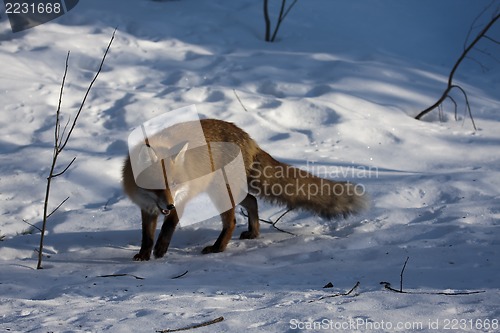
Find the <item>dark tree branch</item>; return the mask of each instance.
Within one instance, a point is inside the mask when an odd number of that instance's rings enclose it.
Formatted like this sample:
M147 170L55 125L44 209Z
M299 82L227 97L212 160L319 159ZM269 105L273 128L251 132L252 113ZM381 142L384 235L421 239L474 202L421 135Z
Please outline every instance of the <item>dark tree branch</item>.
M391 291L402 294L409 294L432 295L445 295L449 296L462 295L468 295L482 293L486 292L484 291L471 291L449 292L434 292L424 291L420 292L416 291L403 291L403 279L404 271L406 267L409 257L407 257L400 274L400 286L399 290L392 287L391 283L383 281L379 283L384 286L384 288Z
M331 295L323 296L316 300L312 300L308 302L311 303L315 301L318 301L329 298L333 298L343 296L348 296L352 293L359 287L360 283L359 281L348 291L343 293L339 293Z
M482 16L491 8L496 0L491 0L490 4L484 7L482 11L476 16L472 22L464 42L463 48L465 49L467 46L467 44L472 33L474 29L479 27L481 25L477 24L477 23Z
M454 105L454 116L456 122L458 119L457 115L458 109L458 105L454 98L451 96L446 97L451 100L451 101Z
M22 220L23 222L29 225L35 229L36 229L41 232L42 230L38 227L28 222L27 220L23 219Z
M72 133L76 125L78 119L85 104L87 98L92 88L92 87L100 74L107 55L110 49L112 43L114 39L116 31L116 27L115 29L110 40L102 58L99 68L91 82L88 87L83 99L77 112L75 118L72 123L72 125L67 135L62 144L59 148L60 151L65 148L66 144L67 144Z
M43 218L40 238L40 242L38 252L38 258L37 269L42 269L43 249L44 239L46 228L46 223L49 215L48 212L48 207L51 183L58 156L60 152L58 148L59 144L60 120L60 113L62 98L66 76L67 75L69 58L70 52L68 52L66 58L65 65L65 69L62 81L61 86L59 97L58 107L56 111L56 121L54 133L54 146L51 166L48 178L47 179L46 189L43 212Z
M238 101L242 107L247 113L248 111L248 110L242 102L235 89L233 89L233 91Z
M265 29L265 41L268 42L270 41L270 38L271 24L268 9L268 0L264 0L263 3L264 7L264 11Z
M188 273L188 270L185 271L185 272L179 275L173 277L170 279L176 279L180 278L184 276Z
M62 80L61 85L58 102L58 106L56 112L56 116L55 133L54 131L55 137L55 143L54 147L55 151L57 151L59 146L59 141L61 137L60 134L60 115L62 100L63 93L65 85L66 76L67 76L69 60L70 55L70 51L69 50L66 57L64 74Z
M60 172L52 175L50 175L50 177L55 178L65 173L73 163L76 159L76 157L74 157L70 163Z
M286 0L282 0L282 1L279 14L277 23L275 29L271 38L271 42L274 42L275 39L280 26L283 19L283 16L286 4Z
M136 278L134 279L143 280L146 278L141 277L131 274L126 273L122 273L120 274L110 274L97 276L100 277L104 278L111 277L117 277L130 276Z
M198 324L185 327L177 329L170 329L158 330L155 332L160 333L166 333L182 331L204 327L218 323L223 321L225 319L222 316L209 321L208 321Z
M70 197L66 197L59 205L52 210L52 212L47 215L47 219L59 209Z
M474 291L470 291L448 292L437 292L421 291L423 292L415 291L401 291L397 289L391 287L391 284L388 282L380 282L381 285L384 285L384 288L391 291L402 294L408 294L429 295L442 295L451 296L468 295L477 294L487 292L484 290Z
M54 129L54 145L51 165L49 175L47 181L43 212L43 217L39 247L38 252L38 258L37 269L42 269L43 249L45 232L48 218L64 204L69 198L69 197L64 200L50 213L48 213L48 208L51 184L52 179L65 173L73 163L75 161L76 157L59 173L55 173L55 169L58 157L66 146L75 127L78 119L85 104L87 98L93 85L101 71L105 60L115 36L116 30L115 29L103 56L97 72L90 84L86 92L76 115L68 132L65 137L63 137L69 123L69 119L61 134L61 126L60 124L61 118L60 114L63 94L68 68L70 52L67 53L65 64L65 68L60 88L58 106L56 112L56 121Z
M400 275L400 290L402 293L403 289L403 281L404 271L406 267L407 263L409 259L409 257L407 257L405 261L402 269Z
M489 40L493 42L493 43L500 44L500 41L498 41L490 37L485 35L484 38Z
M496 22L500 18L500 14L496 14L493 18L479 33L475 38L464 50L453 67L449 75L447 87L441 97L432 105L426 109L420 112L415 118L419 120L425 115L433 110L441 104L445 100L452 89L459 86L453 85L453 79L456 72L461 63L466 57L469 52L474 48L481 38L483 38L488 31ZM462 91L464 90L460 88ZM476 129L475 124L474 127Z
M299 0L294 0L292 3L287 9L284 13L282 17L281 16L281 21L282 21L286 18L290 11L297 2Z
M468 111L470 117L473 125L474 129L476 129L476 127L474 119L472 115L471 109L467 94L463 88L457 85L453 85L452 88L455 88L460 90L464 96L466 105L466 111Z
M478 48L476 51L480 53L485 55L490 58L494 61L498 63L500 62L500 60L494 56L494 55L489 52ZM484 67L485 69L489 69L485 66L481 66Z
M292 210L293 209L288 209L278 217L276 221L272 221L259 218L259 221L269 224L274 228L279 231L285 233L289 234L293 236L296 236L296 234L290 232L282 229L276 226L276 225L282 217ZM241 209L241 214L246 217L248 217L248 215L242 210Z
M270 42L274 42L280 27L282 23L287 16L298 0L294 0L287 8L286 6L286 0L282 0L278 18L277 23L271 37L271 23L269 15L268 6L268 0L264 0L264 7L265 33L265 41Z

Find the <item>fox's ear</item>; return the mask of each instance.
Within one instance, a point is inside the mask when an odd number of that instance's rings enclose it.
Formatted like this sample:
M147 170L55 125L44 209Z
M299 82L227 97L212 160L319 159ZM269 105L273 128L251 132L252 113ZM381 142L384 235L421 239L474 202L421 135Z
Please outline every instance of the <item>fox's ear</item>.
M184 164L185 160L185 154L188 149L188 146L189 142L186 142L177 155L174 160L174 163L177 164Z
M138 156L137 162L144 166L145 169L153 164L154 164L159 160L153 148L148 145L142 145L140 149Z

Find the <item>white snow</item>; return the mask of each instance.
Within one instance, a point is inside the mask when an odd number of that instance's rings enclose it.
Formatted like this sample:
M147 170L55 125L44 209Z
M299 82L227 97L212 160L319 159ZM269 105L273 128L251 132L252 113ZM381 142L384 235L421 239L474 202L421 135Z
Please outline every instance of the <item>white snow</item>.
M246 0L112 1L85 0L61 18L14 35L4 14L0 23L0 98L2 102L0 153L0 330L4 332L145 332L185 327L224 316L223 322L191 330L195 332L275 332L334 331L369 332L415 331L497 332L500 318L500 154L500 75L499 45L485 39L458 70L455 80L468 92L477 131L465 113L463 95L453 93L459 107L456 121L451 101L446 103L441 118L436 110L422 121L412 119L421 110L434 103L445 88L449 72L461 52L473 20L491 1L443 0L299 1L284 21L275 43L265 43L261 1ZM218 218L177 229L166 257L148 262L131 261L140 246L140 211L121 193L121 163L127 151L127 138L132 129L157 115L195 103L202 116L232 121L250 133L260 146L277 158L328 178L347 178L365 186L373 204L366 212L345 220L327 221L306 213L289 212L276 225L296 236L284 233L263 222L259 239L241 241L236 238L246 227L245 217L238 216L238 228L225 253L201 255L201 249L215 240L221 228ZM52 208L69 195L70 199L50 218L45 241L43 270L35 270L40 233L22 220L40 227L45 189L51 159L54 121L66 53L71 52L62 109L64 121L72 120L115 27L117 32L108 57L59 164L60 169L76 155L76 162L63 176L54 180L50 202ZM404 272L404 290L416 294L402 294L388 291L379 282L388 281L397 289L405 258L410 257ZM261 203L260 218L275 220L285 209ZM468 41L485 25L499 4L497 0L475 24ZM426 292L485 292L462 296L430 295ZM360 286L349 295L318 299L350 290L359 280ZM499 40L500 30L498 23L488 35ZM280 1L271 1L274 22ZM334 288L322 288L330 281Z

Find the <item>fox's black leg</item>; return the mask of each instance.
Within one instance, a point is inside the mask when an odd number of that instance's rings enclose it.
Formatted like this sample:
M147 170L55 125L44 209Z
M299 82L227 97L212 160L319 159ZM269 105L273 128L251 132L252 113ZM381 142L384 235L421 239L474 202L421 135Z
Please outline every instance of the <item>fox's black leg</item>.
M259 236L259 225L258 206L256 198L252 194L247 194L246 198L239 204L246 209L248 216L248 231L241 232L240 239L253 239Z
M227 246L227 245L231 238L235 227L235 209L233 208L225 212L220 215L222 220L223 225L223 229L215 243L211 246L205 247L202 252L204 254L210 253L223 252Z
M164 256L167 251L172 237L179 220L176 210L172 210L169 215L165 216L163 224L154 249L154 254L155 258L160 258Z
M142 227L142 240L140 252L135 255L133 259L136 261L140 261L149 260L150 258L154 242L154 236L157 224L158 215L151 214L141 209Z

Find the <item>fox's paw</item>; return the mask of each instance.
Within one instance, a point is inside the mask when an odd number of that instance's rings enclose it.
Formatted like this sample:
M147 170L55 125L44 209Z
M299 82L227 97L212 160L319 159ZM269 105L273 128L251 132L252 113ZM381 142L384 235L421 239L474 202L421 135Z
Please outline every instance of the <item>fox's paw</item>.
M150 260L150 254L146 254L142 252L138 252L133 258L134 261L146 261Z
M258 233L256 233L249 231L243 231L240 236L240 239L254 239L258 237Z
M202 250L202 254L217 253L222 252L225 250L214 246L207 246Z
M205 254L214 253L213 248L213 246L208 246L206 247L202 250L202 254Z
M167 248L165 247L159 246L155 246L155 248L153 252L155 258L162 258L165 254L167 252Z

